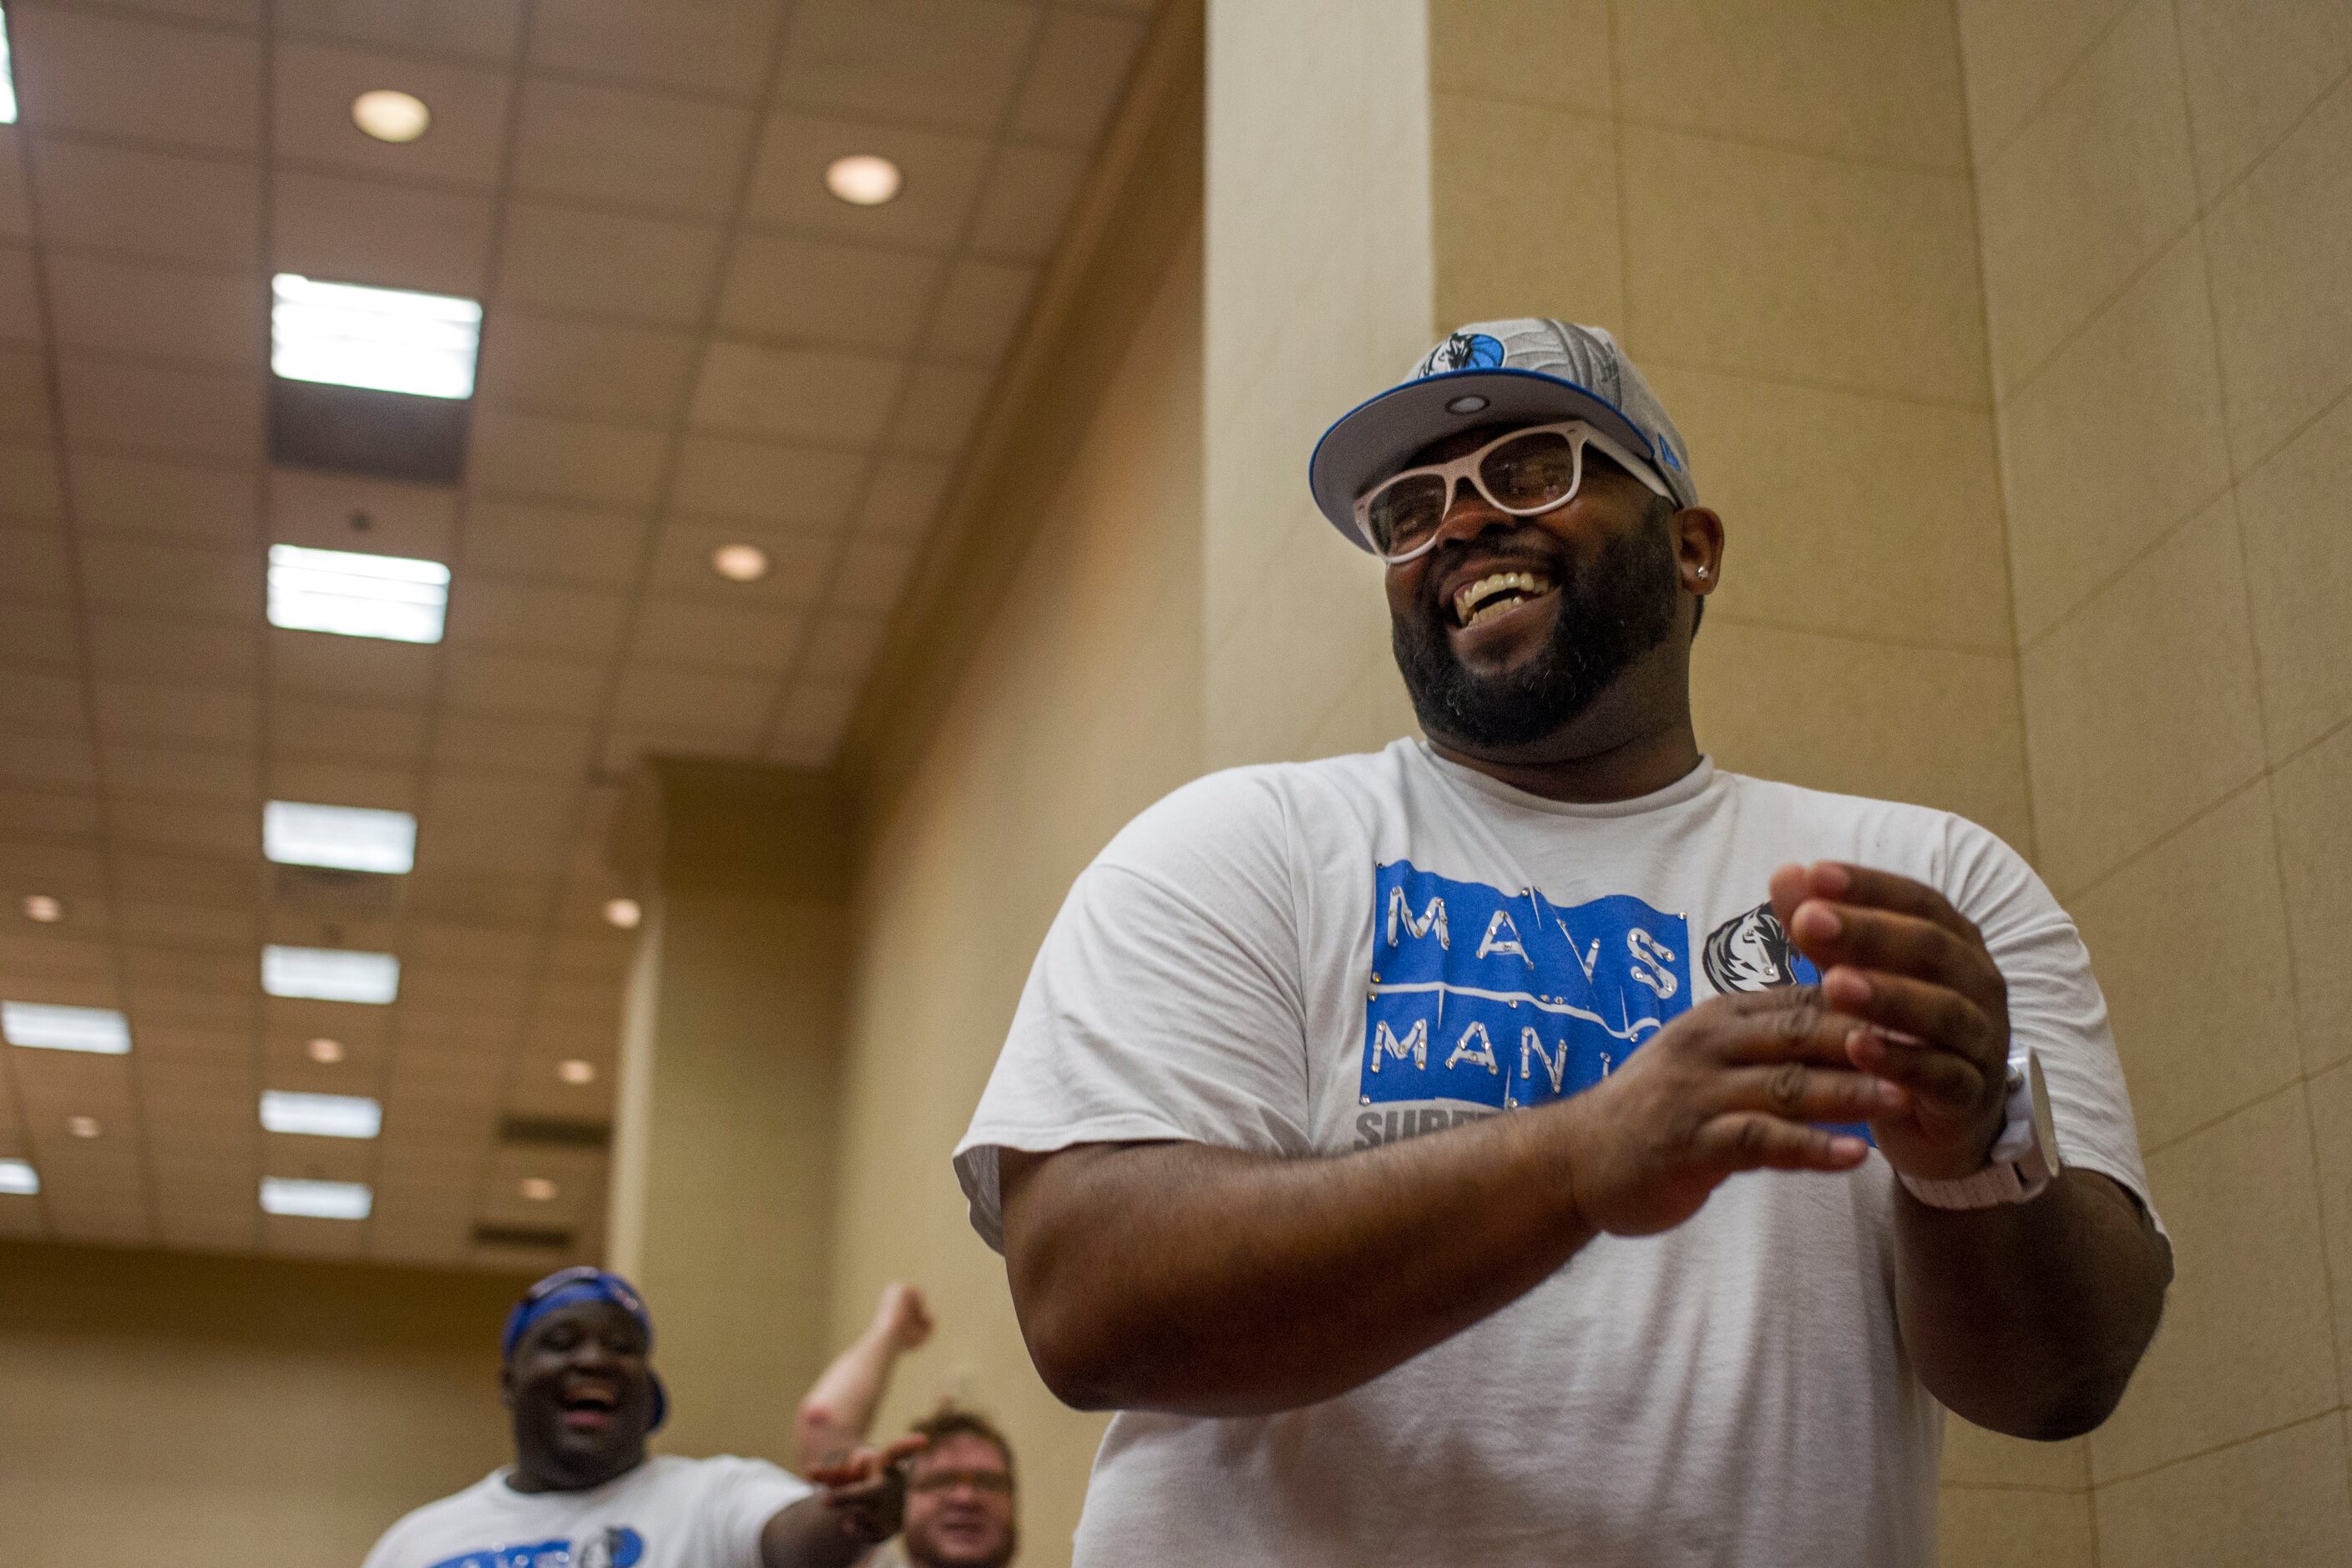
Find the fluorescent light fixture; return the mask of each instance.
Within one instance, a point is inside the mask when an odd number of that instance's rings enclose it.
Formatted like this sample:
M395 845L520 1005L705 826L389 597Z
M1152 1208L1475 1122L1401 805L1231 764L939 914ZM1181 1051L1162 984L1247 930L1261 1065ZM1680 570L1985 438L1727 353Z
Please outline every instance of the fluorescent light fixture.
M126 1015L112 1009L0 1001L0 1034L16 1046L117 1055L128 1054L132 1047Z
M266 803L264 816L264 847L267 858L279 863L388 874L406 873L414 868L416 820L409 812L272 801Z
M39 1193L40 1185L37 1171L27 1161L16 1158L0 1159L0 1194L31 1195Z
M397 997L400 967L397 957L384 953L270 945L263 949L261 973L264 992L277 997L387 1005Z
M338 1138L372 1139L381 1133L382 1108L377 1100L362 1097L264 1089L260 1096L259 1115L264 1129L272 1132Z
M422 644L438 643L443 637L450 572L445 564L425 560L311 548L281 543L271 545L268 578L268 618L273 626Z
M271 1215L343 1220L366 1219L372 1209L372 1190L366 1184L264 1176L261 1182L259 1198L261 1209Z
M467 399L473 395L483 307L468 299L312 279L289 272L273 278L271 369L281 378L446 399Z
M7 34L5 13L0 13L0 123L15 123L18 117L18 105L13 77L13 48ZM1 1186L0 1190L10 1190Z

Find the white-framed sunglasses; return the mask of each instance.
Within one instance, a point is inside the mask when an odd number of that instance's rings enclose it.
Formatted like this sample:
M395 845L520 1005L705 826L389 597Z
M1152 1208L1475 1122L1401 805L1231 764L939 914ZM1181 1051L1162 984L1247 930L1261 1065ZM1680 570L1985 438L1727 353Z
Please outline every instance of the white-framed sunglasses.
M1466 478L1486 501L1509 515L1531 518L1566 506L1580 491L1586 446L1596 447L1660 498L1671 498L1671 490L1646 462L1585 421L1571 420L1514 430L1452 461L1403 470L1366 491L1353 503L1356 530L1375 552L1391 564L1412 561L1433 548L1458 481Z

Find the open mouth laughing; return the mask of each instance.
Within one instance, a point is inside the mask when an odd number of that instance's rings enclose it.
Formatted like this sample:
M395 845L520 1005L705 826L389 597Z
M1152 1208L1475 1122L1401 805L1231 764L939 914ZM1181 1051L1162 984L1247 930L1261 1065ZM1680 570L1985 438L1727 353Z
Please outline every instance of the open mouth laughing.
M1450 596L1450 606L1455 626L1465 630L1517 607L1553 595L1558 587L1552 577L1538 572L1513 570L1487 574L1455 588Z
M585 1433L601 1433L610 1429L617 1417L620 1403L618 1390L603 1384L580 1383L565 1389L561 1404L562 1424L567 1429Z

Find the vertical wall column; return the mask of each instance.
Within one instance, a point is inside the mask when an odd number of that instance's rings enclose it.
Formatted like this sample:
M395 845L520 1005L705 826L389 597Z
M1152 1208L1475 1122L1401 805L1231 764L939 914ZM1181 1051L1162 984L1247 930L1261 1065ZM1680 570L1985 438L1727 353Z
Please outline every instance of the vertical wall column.
M657 1325L656 1362L669 1387L673 1410L662 1446L688 1455L730 1452L789 1461L793 1407L824 1364L845 939L844 814L829 785L815 776L751 765L657 759L649 763L625 815L614 854L642 889L647 913L625 1014L610 1256L645 1291Z

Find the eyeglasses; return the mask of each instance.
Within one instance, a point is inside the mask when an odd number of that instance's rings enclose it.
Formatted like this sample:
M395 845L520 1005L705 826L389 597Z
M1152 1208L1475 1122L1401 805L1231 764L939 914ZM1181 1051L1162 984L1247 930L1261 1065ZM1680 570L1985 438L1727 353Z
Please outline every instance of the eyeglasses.
M1672 493L1647 463L1584 421L1568 421L1512 431L1450 462L1403 470L1361 495L1354 504L1357 530L1376 553L1392 564L1415 559L1433 547L1458 480L1466 478L1486 501L1510 516L1537 516L1567 505L1580 490L1587 445L1596 447L1662 499Z
M948 1491L961 1485L967 1485L984 1494L1009 1495L1013 1488L1010 1475L1001 1470L964 1469L961 1470L927 1470L914 1476L908 1482L908 1490L926 1494Z

